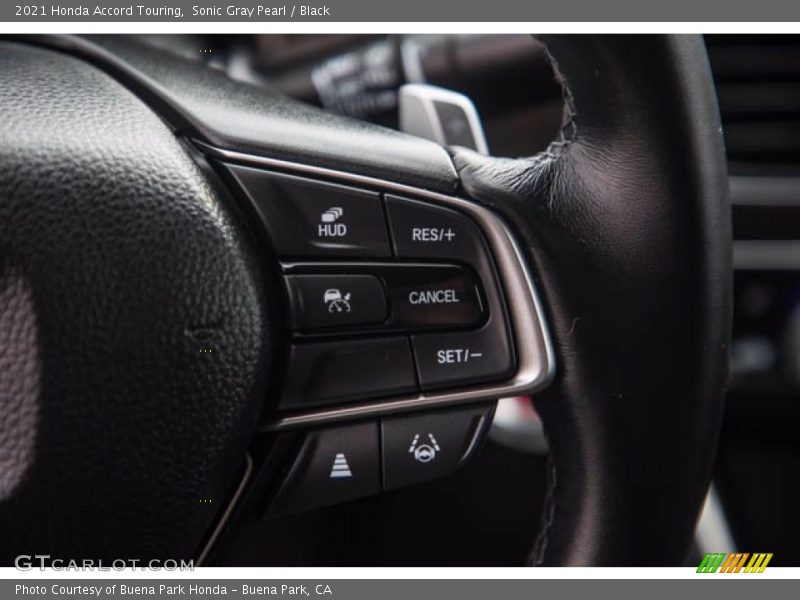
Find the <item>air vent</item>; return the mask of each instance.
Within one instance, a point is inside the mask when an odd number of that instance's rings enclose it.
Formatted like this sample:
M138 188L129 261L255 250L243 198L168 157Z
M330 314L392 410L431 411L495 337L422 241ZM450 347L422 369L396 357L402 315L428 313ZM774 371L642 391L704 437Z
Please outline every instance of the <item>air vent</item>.
M739 174L766 175L800 174L800 36L714 35L706 37L709 54L718 94L731 172Z

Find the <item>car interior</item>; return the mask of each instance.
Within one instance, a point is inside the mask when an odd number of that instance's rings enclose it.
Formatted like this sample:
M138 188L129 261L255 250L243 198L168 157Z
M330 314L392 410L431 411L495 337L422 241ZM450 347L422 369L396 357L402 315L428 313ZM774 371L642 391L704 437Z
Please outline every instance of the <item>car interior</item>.
M707 552L771 552L773 566L800 565L797 468L800 370L800 37L791 35L289 35L152 35L0 36L0 531L0 561L6 566L27 550L68 558L125 556L187 558L209 566L695 566Z

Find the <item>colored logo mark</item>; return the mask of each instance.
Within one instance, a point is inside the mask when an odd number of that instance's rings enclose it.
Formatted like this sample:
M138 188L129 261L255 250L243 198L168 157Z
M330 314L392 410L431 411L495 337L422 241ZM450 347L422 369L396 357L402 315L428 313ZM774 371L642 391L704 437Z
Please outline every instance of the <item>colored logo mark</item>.
M696 571L698 573L763 573L774 555L771 553L706 553Z

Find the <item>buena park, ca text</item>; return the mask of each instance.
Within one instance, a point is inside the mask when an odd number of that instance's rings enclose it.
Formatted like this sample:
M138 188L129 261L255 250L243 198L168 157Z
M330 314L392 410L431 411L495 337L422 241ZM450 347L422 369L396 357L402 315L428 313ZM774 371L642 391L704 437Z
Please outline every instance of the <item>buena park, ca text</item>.
M334 596L332 589L328 584L304 585L291 585L287 584L275 585L251 585L247 584L235 585L169 584L145 585L112 584L106 585L79 585L63 584L35 585L16 584L15 589L15 596L40 596L48 594L59 596L81 597L86 596L95 597L119 595L142 596L218 596L232 594L255 596Z

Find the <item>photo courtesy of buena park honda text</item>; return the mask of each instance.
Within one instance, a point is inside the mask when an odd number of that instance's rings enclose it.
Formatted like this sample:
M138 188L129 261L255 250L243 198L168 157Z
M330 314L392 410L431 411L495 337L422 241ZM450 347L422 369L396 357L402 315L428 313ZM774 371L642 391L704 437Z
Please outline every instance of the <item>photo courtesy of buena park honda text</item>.
M649 3L626 0L496 0L491 2L338 0L300 4L260 1L108 0L18 3L0 5L0 597L21 600L283 598L479 600L608 594L624 598L793 598L800 575L800 183L800 6L780 0Z

